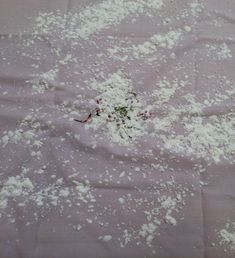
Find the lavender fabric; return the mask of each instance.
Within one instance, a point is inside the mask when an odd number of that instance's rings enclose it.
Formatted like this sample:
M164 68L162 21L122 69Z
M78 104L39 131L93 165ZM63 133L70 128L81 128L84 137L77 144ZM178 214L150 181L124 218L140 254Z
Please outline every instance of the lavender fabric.
M234 0L176 1L116 1L112 0L94 1L76 0L62 1L28 0L14 1L0 0L0 161L0 257L5 258L173 258L235 258L235 167L234 163L235 141L234 125L235 65L235 4Z

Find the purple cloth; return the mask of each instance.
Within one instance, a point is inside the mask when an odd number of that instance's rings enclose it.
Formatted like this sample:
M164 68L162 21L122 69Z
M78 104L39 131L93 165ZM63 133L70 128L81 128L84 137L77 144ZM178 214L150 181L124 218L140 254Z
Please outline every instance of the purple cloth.
M143 258L147 257L164 258L210 258L235 257L235 253L231 243L222 241L220 231L228 223L235 222L234 153L225 152L229 147L221 147L222 154L216 162L213 146L205 151L192 146L192 151L172 142L174 137L167 135L165 129L153 129L154 125L151 121L163 121L164 114L174 107L183 113L171 124L176 137L182 134L183 118L187 114L209 120L211 115L226 115L230 113L234 120L235 54L235 1L207 0L190 4L188 0L166 1L160 9L142 4L132 13L127 5L124 9L114 2L121 11L102 9L108 17L102 17L95 23L88 19L73 23L73 17L96 5L99 11L101 1L70 0L66 1L25 0L17 1L0 0L0 127L1 138L0 161L0 202L5 207L0 212L0 257L5 258ZM131 91L138 93L138 103L151 106L150 117L146 119L139 113L141 123L148 125L147 132L138 133L134 142L132 135L128 137L135 143L127 146L116 143L106 124L97 129L87 127L100 119L95 111L104 105L97 102L97 96L106 96L101 90L93 90L91 81L102 84L113 74L123 74L126 80L131 82L132 87L126 95L135 102ZM52 12L50 17L58 18L44 35L35 24L35 18L41 13ZM154 109L155 102L159 97L159 80L170 90L186 81L186 85L180 86L166 102ZM187 94L193 94L205 113L190 113L196 104L191 105ZM167 40L151 39L154 35L165 35L171 31L175 34ZM96 29L88 33L82 30L90 21ZM85 120L92 112L92 121L81 123L73 120ZM231 147L229 151L235 151L232 139L227 145ZM108 52L116 46L120 47L117 53ZM172 141L168 149L164 135ZM199 135L200 139L195 141L203 141L205 135ZM79 29L73 36L67 33ZM100 108L101 116L107 111ZM203 101L214 100L209 104ZM7 200L6 208L3 200Z

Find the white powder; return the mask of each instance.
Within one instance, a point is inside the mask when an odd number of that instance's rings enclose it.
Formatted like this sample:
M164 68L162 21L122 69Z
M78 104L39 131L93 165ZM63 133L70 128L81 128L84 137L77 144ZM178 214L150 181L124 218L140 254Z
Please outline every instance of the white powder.
M177 223L175 218L168 214L166 214L165 219L167 223L175 226Z
M43 212L47 211L54 207L56 207L60 213L63 211L65 204L70 206L73 204L80 205L81 202L89 204L91 202L95 202L95 199L91 193L91 189L87 180L85 183L76 182L76 188L66 187L62 178L57 179L55 175L53 175L49 178L53 179L53 182L49 183L45 182L39 183L35 180L35 182L26 175L32 174L32 171L30 169L22 168L21 174L16 176L9 177L5 180L3 180L3 185L0 192L0 216L7 215L11 220L15 213L15 211L11 204L13 203L19 207L26 207L30 205L38 208L38 213L35 213L34 217L37 220ZM34 173L41 176L36 169ZM43 169L45 174L47 172Z
M163 142L164 147L174 152L180 152L197 157L202 157L208 160L212 160L218 162L222 159L230 160L233 156L235 151L235 137L234 126L235 120L234 113L228 113L224 115L216 116L203 116L207 104L199 102L196 100L194 95L190 94L186 94L184 97L190 105L175 108L170 106L165 112L161 117L157 117L152 120L155 130L155 136L158 140ZM162 89L160 86L159 95L157 89L155 94L158 98L155 104L161 106L162 103L161 92L163 92L163 96L166 96L166 101L171 99L167 97L169 92L169 97L175 93L173 89L177 89L177 82L173 88L168 87L172 84L164 82ZM171 134L176 124L181 126L184 132ZM225 90L222 99L227 99L229 96L229 92ZM210 97L208 104L212 101ZM184 82L182 85L186 85ZM228 95L225 95L226 91Z
M155 233L157 229L157 225L152 223L147 223L149 224L144 224L142 225L140 230L139 233L140 236L146 239L146 244L149 246L151 246L151 243L154 238Z
M109 27L119 23L127 17L136 13L143 13L145 7L153 8L157 9L161 8L162 4L162 0L149 1L145 1L139 0L135 1L123 0L107 0L98 4L90 7L86 9L79 14L79 20L81 24L81 28L77 32L82 38L86 38L93 33Z
M186 197L190 195L191 191L186 187L179 184L175 182L173 178L168 181L164 180L157 182L154 188L154 199L155 201L151 203L144 198L131 198L131 195L125 197L126 202L124 207L133 207L134 213L144 211L145 218L141 225L136 225L136 227L129 227L128 229L124 227L122 239L120 242L120 246L123 247L130 243L134 243L138 245L146 245L149 247L153 247L153 240L157 241L157 237L160 235L166 224L168 224L171 226L176 226L177 224L176 214L180 212L185 204ZM169 194L165 194L165 189L168 189ZM141 189L139 193L143 193ZM148 207L146 210L146 206ZM138 220L138 224L140 223Z
M223 229L219 231L219 235L220 239L221 239L220 244L225 246L227 248L231 250L235 250L235 223L227 223L224 229Z
M193 16L197 18L200 15L204 8L203 4L198 2L199 1L194 1L196 2L190 3L191 13Z
M151 38L151 41L158 46L162 47L163 48L171 49L178 44L179 41L182 36L182 32L179 30L177 31L171 31L169 32L165 35L156 35Z
M140 137L148 133L148 126L152 125L154 132L152 136L162 144L164 148L177 153L208 158L218 162L223 158L227 159L231 158L235 151L234 115L230 112L222 116L201 116L206 105L196 101L194 95L184 95L183 101L187 100L187 105L180 104L175 108L171 100L176 96L176 92L185 87L186 82L180 79L172 80L164 77L155 84L156 88L152 91L147 92L153 102L152 106L148 106L139 93L133 92L135 88L130 78L121 70L112 74L106 75L100 80L93 80L90 84L97 94L96 101L100 112L98 116L91 109L92 119L85 126L95 131L95 137L103 136L115 143L126 145L132 144ZM34 44L39 39L43 39L58 56L57 65L66 66L72 62L77 63L77 59L69 53L62 59L58 39L66 43L70 40L72 45L82 44L93 35L115 26L128 19L132 22L139 16L150 16L163 6L162 0L105 0L100 3L88 6L78 12L70 12L64 15L59 12L41 14L36 20L34 31L34 39L28 44ZM159 182L154 182L153 189L149 189L149 184L140 189L136 199L129 194L115 199L115 205L119 204L119 208L123 210L132 207L129 211L131 215L140 214L140 220L133 226L120 220L123 233L121 243L121 247L131 242L152 247L153 240L157 237L167 224L177 226L177 215L185 204L187 188L166 179ZM19 206L33 204L38 208L37 212L40 217L40 210L48 211L52 206L61 212L65 204L77 206L83 205L82 213L90 213L95 217L85 219L90 225L103 215L90 212L96 211L91 203L96 201L89 181L73 181L74 187L65 187L62 179L57 180L55 174L50 177L51 183L47 182L40 184L25 175L10 177L3 181L3 186L0 192L0 214L8 211L10 202L14 202ZM121 53L121 61L127 61L130 56L139 59L158 55L159 51L167 52L178 46L186 32L190 32L192 28L186 25L182 29L172 30L165 34L156 34L143 43L136 45L131 45L121 48L115 46L109 50L112 58ZM31 156L39 156L39 150L43 143L39 136L41 125L36 117L29 116L14 130L4 132L1 141L4 147L10 144L23 144L31 147ZM44 73L35 74L31 82L34 93L45 93L56 80L59 70L57 66ZM81 99L72 103L64 101L60 110L66 113L64 117L73 120L74 116L80 115ZM220 60L232 57L232 52L224 42L221 46L208 47L208 51ZM230 226L220 231L221 243L226 245L233 250L235 243L234 231ZM133 166L133 173L118 171L117 178L120 172L120 181L125 179L136 183L133 174L141 176L144 171L141 162L138 167ZM197 2L190 4L191 12L195 19L203 11L203 5ZM148 173L150 169L154 168L155 172L164 171L168 168L165 164L152 164L144 167ZM140 114L146 111L146 117L152 110L153 106L164 113L154 117L150 116L145 119ZM118 209L110 204L104 208L104 214L114 216ZM230 90L227 94L216 96L220 101L228 99L234 91ZM48 176L44 169L39 169L33 174L39 177ZM109 174L107 169L104 183L112 183L113 175ZM98 238L107 243L114 238L110 235L104 235ZM79 135L67 131L66 135L79 141ZM181 126L181 133L174 130L175 124ZM66 159L62 165L69 165L70 159ZM169 56L174 59L176 55L170 52ZM212 98L207 103L211 104L216 100ZM77 224L76 229L81 230L82 226ZM151 179L146 172L145 179ZM147 58L148 66L152 63ZM35 69L40 65L34 64ZM103 60L97 64L101 66ZM145 198L147 192L150 197ZM61 142L66 138L60 138ZM17 201L23 197L23 201Z
M31 182L29 178L26 178L19 176L12 177L14 176L10 177L3 183L3 186L0 192L0 216L2 212L3 211L7 208L9 200L16 200L17 197L23 197L23 199L29 195L33 191L34 187L33 183Z
M78 182L74 180L73 179L73 183L77 186L75 188L78 194L78 198L83 202L86 203L91 202L95 202L95 199L91 192L91 187L89 181L87 180L84 182Z
M186 130L186 135L178 135L173 137L169 136L169 137L165 139L165 146L170 149L179 151L182 150L186 151L190 155L195 155L199 157L203 157L208 159L212 158L215 162L219 162L223 158L229 159L234 154L235 150L235 145L234 116L231 112L230 114L220 117L212 116L206 120L201 117L192 117L188 119L185 119L186 122L184 126Z
M9 144L17 144L22 143L25 147L29 147L31 150L31 156L35 156L39 159L41 158L41 154L40 149L41 148L43 144L42 140L38 137L38 133L40 129L40 124L37 119L36 115L27 115L21 122L18 128L13 131L9 130L10 131L4 131L3 134L2 138L0 140L0 144L1 142L3 147L4 147Z
M118 201L122 204L126 203L125 202L125 199L123 198L119 198Z
M183 34L181 30L177 30L173 31L169 31L168 33L164 34L157 34L153 36L148 40L141 44L128 46L129 47L120 47L116 46L108 49L109 54L114 58L121 59L123 59L122 54L126 55L129 57L131 53L132 56L136 58L144 58L154 53L160 48L164 48L171 49L179 44L179 43L182 38Z
M163 79L158 82L157 83L157 89L153 91L153 95L155 98L156 99L155 104L156 105L161 107L162 105L163 104L169 102L170 99L174 96L175 92L186 85L187 85L187 82L182 80L176 80L178 79L171 81L166 78L168 77L163 77Z
M215 45L211 45L207 44L206 46L208 51L209 56L213 56L211 57L215 58L219 60L230 59L232 58L232 52L230 48L228 47L226 43L222 43L222 44L217 46Z
M53 69L49 70L49 71L38 75L34 75L34 79L27 81L27 83L29 83L32 85L32 89L34 93L44 93L45 91L49 89L50 84L53 84L58 75L58 71L59 71L57 67L56 67Z
M99 116L93 116L92 120L90 124L86 124L86 128L92 128L96 130L100 127L106 128L106 132L109 138L114 142L122 144L127 145L135 141L139 137L145 134L145 123L140 114L146 110L147 114L149 109L148 106L144 108L144 104L137 98L136 93L132 93L132 88L131 81L127 78L125 74L120 71L110 75L105 81L100 83L94 80L91 84L93 89L94 89L102 93L95 98L99 101L99 109L102 111Z
M35 36L53 33L51 34L59 33L64 39L68 40L72 40L81 38L86 39L93 34L101 31L110 27L118 24L128 17L133 16L137 16L148 13L150 14L155 10L160 9L163 5L162 0L105 0L100 3L88 6L79 12L78 13L70 12L66 15L61 14L59 11L55 13L41 13L37 19L34 31Z

